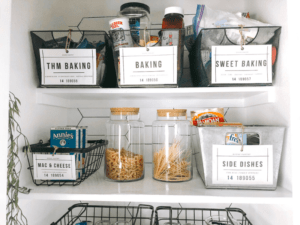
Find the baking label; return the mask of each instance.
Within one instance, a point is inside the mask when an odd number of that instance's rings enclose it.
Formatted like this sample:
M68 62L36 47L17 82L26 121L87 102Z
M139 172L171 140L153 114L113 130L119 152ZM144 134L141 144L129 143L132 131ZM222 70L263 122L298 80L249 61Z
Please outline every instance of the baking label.
M242 51L241 46L235 46L231 45L229 46L212 46L212 73L211 82L214 84L224 84L247 83L272 83L272 45L246 45L242 47L244 48Z
M66 53L65 49L40 49L42 80L42 85L96 85L96 49L68 49L69 53Z
M43 154L33 154L34 177L34 179L45 180L76 180L75 157L75 155L56 155L52 156L52 154L47 155Z
M220 184L227 185L231 184L236 185L247 185L251 184L260 185L264 185L273 184L273 145L243 145L243 151L241 151L241 145L213 145L212 170L213 174L212 181L213 184Z
M155 47L125 48L120 48L120 85L132 85L155 84L177 84L177 46L169 46L165 47Z

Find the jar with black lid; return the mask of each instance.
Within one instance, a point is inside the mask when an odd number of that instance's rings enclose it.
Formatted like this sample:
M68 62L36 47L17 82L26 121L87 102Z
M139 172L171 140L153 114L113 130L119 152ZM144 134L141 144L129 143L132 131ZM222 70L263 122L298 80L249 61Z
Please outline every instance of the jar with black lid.
M129 21L130 29L134 29L135 30L131 32L133 39L135 43L141 46L145 46L145 45L150 39L150 35L148 31L145 32L145 29L150 29L151 27L150 14L150 7L147 5L142 3L136 2L131 2L123 4L120 8L120 11L117 16L128 17Z

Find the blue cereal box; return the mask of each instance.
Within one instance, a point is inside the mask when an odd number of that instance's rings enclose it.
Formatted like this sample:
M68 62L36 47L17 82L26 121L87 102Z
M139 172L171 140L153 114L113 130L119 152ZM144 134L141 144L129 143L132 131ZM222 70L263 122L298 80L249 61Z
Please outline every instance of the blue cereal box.
M56 146L60 148L79 148L79 129L75 127L54 127L56 128L51 128L50 133L50 146L52 147Z
M89 127L85 126L81 126L79 127L81 130L81 136L82 144L82 148L86 148L87 144L87 128Z

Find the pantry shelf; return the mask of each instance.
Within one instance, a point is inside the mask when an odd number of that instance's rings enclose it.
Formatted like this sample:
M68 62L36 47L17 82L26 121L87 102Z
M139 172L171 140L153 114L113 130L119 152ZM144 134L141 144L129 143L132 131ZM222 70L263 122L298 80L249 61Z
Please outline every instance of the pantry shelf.
M90 177L78 186L73 187L67 186L36 186L31 182L25 185L28 188L32 189L29 195L20 194L19 197L23 199L38 200L65 200L88 201L107 201L130 202L138 202L175 203L234 203L275 204L279 202L289 204L292 202L292 193L284 188L279 187L274 191L244 190L205 189L202 181L194 168L194 177L190 182L174 183L168 183L156 181L152 179L152 164L147 164L145 169L146 173L143 180L137 182L121 183L111 182L104 180L104 174L103 167L96 173Z
M209 107L246 107L276 102L275 101L275 87L211 87L207 88L144 88L111 88L109 89L99 88L38 88L37 91L36 100L38 104L56 106L66 108L101 108L114 107L117 105L120 107L133 107L138 105L140 107L192 107L196 106Z

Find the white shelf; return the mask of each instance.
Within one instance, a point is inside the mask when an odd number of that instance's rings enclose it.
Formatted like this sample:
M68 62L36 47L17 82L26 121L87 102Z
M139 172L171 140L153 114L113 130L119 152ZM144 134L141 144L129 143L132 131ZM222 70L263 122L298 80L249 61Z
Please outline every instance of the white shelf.
M271 204L282 203L291 204L292 200L292 193L284 188L279 187L274 191L244 190L207 189L206 190L202 182L194 167L194 176L192 180L188 182L178 183L168 183L156 181L152 179L152 168L151 164L147 164L145 178L141 181L125 183L120 183L105 181L104 176L103 166L94 174L78 186L73 187L71 186L35 186L32 181L25 186L33 190L29 195L20 194L19 197L23 199L40 200L63 200L98 201L139 202L174 203L238 203Z
M275 87L210 87L208 88L111 88L109 89L99 88L41 88L37 89L37 104L56 106L67 108L104 108L117 106L120 107L133 107L138 105L140 107L193 107L197 106L206 107L246 107L275 102Z

